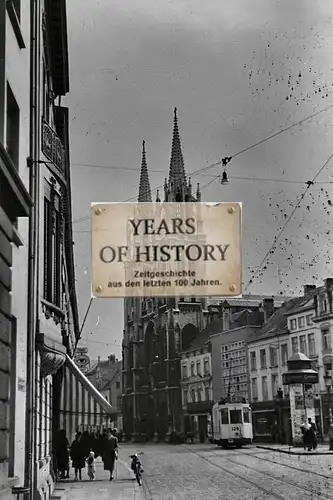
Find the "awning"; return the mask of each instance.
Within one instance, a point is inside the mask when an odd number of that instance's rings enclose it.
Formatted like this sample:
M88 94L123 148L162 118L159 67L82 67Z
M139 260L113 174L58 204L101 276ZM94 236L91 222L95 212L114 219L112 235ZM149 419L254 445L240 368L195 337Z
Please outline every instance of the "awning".
M101 394L91 383L74 362L66 354L62 384L60 403L60 427L66 430L67 436L70 440L74 439L75 432L79 429L87 429L91 428L96 429L108 428L117 418L118 412Z

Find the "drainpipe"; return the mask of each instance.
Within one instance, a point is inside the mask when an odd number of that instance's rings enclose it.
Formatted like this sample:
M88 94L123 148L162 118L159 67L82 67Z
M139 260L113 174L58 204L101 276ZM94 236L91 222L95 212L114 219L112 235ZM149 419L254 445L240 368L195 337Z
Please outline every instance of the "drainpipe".
M36 319L36 287L38 283L36 278L37 264L36 259L37 241L38 219L38 165L36 162L39 148L38 141L38 110L37 106L38 100L38 50L39 6L36 0L30 0L30 112L29 157L27 162L29 170L29 191L33 201L30 217L29 226L28 261L28 288L27 333L27 362L26 385L27 390L26 397L26 412L25 461L25 486L29 488L28 498L30 500L34 499L35 481L34 467L35 455L35 345Z

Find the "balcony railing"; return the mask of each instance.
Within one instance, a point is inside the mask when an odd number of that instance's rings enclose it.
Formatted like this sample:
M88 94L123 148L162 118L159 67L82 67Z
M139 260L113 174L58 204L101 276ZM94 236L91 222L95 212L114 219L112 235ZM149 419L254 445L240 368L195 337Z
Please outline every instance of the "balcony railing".
M43 120L42 127L42 151L45 156L54 164L63 176L64 173L65 150L61 140L53 129Z

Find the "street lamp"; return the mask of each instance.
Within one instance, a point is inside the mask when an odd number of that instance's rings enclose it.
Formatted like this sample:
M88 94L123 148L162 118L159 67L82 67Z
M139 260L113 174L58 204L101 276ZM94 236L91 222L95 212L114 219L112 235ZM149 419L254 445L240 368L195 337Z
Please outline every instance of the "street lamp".
M327 370L324 376L324 380L328 395L329 413L329 417L328 415L329 421L329 449L333 451L333 438L332 419L331 398L332 377L332 374L330 370Z
M229 181L228 176L226 171L224 170L222 174L221 183L223 185L228 185L229 183Z

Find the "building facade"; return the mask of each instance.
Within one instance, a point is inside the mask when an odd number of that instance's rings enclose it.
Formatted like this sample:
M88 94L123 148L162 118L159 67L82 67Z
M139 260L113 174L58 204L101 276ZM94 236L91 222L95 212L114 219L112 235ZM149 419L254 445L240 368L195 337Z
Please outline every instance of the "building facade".
M201 442L205 442L207 437L207 428L212 408L213 397L212 384L211 355L208 334L205 329L193 340L188 348L180 353L181 361L181 386L182 390L183 426L183 430L185 434L190 433L199 438Z
M0 343L0 499L12 498L16 487L26 488L29 499L49 499L55 487L54 437L61 428L65 429L70 440L79 424L113 420L115 411L92 385L72 361L80 335L75 283L72 223L69 130L69 111L60 101L69 92L66 4L65 0L26 2L19 0L7 0L0 8L0 250L0 318L1 322Z
M25 473L26 459L25 455L26 435L25 427L27 383L27 334L28 286L28 262L29 224L32 207L32 201L29 191L29 172L27 161L29 153L29 111L30 87L29 83L30 11L28 2L9 1L1 3L0 12L0 291L1 295L0 306L0 487L0 500L13 499L12 488L25 484Z
M251 404L253 408L254 426L257 437L268 440L271 434L270 429L274 421L278 423L286 441L290 436L289 418L290 414L288 386L282 386L282 374L287 371L287 361L294 354L301 352L313 360L313 368L318 371L319 377L318 383L308 388L308 395L313 398L317 426L325 435L328 431L330 400L325 379L332 377L330 344L331 338L330 307L329 303L330 299L331 280L326 278L324 286L317 288L311 285L306 285L302 296L287 301L278 312L274 314L268 324L263 326L248 342L248 361L250 369L250 384Z

